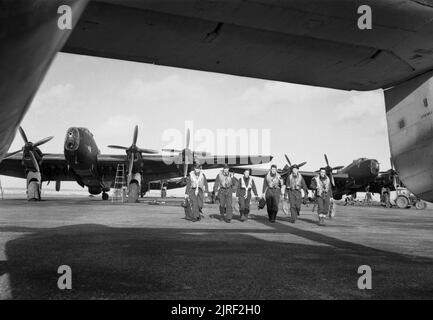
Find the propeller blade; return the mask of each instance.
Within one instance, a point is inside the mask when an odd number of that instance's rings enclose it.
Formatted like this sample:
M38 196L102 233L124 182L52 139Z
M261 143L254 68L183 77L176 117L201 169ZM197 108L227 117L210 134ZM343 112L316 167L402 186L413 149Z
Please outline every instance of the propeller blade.
M328 167L329 167L329 163L328 158L326 154L324 154L325 160Z
M132 152L130 155L130 160L128 170L128 174L130 180L132 176L133 163L134 161L134 155Z
M290 167L286 168L286 167L281 170L279 170L279 174L282 176L285 176L291 173L291 171Z
M37 147L44 144L49 141L53 139L54 137L55 136L52 136L45 138L41 140L40 140L33 144L34 147Z
M184 171L184 176L182 177L186 178L187 177L188 165L188 160L186 156L185 158Z
M331 181L332 186L335 187L335 182L334 177L331 171L330 175Z
M153 154L157 154L160 153L156 150L152 149L147 149L137 148L137 152L138 151L142 153Z
M343 166L335 166L337 167L333 167L332 170L339 170L345 167Z
M133 141L132 144L135 145L136 145L137 140L138 136L138 125L136 125L134 129L133 137Z
M4 159L6 159L10 158L16 154L21 152L24 150L22 149L15 151L11 153L8 153Z
M290 161L287 155L288 154L284 154L285 157L287 162L288 162L289 166L291 167L292 166Z
M192 154L193 158L192 163L194 163L194 155L189 149L185 149L183 150L184 166L184 173L183 177L186 178L188 173L188 169L190 157Z
M178 153L182 152L182 150L174 149L160 149L165 152Z
M189 149L190 139L190 130L188 127L186 137L186 149Z
M303 162L299 164L298 165L299 168L305 165L307 162Z
M28 141L28 140L26 135L22 127L20 125L19 129L20 133L22 137L22 138L27 145Z
M117 149L128 150L129 148L127 147L115 145L108 145L108 148Z
M186 177L181 177L183 178L178 179L178 181L176 181L176 185L180 185L186 182Z
M34 155L33 151L30 150L29 153L31 157L32 161L33 164L37 172L39 173L40 171L39 165Z

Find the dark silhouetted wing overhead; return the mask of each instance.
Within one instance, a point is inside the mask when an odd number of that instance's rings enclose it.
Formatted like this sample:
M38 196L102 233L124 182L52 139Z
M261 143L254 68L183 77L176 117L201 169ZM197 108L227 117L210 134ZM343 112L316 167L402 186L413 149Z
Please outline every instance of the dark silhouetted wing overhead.
M90 2L63 49L64 52L83 54L228 74L349 90L368 90L388 87L433 69L433 5L432 1L390 0L326 0L248 1L226 0L219 1L161 0L99 0ZM373 30L360 30L357 26L358 8L361 4L371 6L373 14Z

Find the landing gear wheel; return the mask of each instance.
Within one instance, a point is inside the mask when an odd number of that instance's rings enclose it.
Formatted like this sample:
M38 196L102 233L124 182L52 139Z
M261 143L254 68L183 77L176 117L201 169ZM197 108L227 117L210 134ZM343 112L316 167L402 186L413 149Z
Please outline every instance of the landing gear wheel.
M107 193L103 192L102 195L102 200L104 200L104 201L109 199L109 195Z
M133 181L129 184L128 195L128 203L134 203L138 202L139 192L139 187L138 183Z
M424 210L426 208L427 204L423 201L417 201L415 205L416 209L420 210Z
M27 198L29 201L32 200L40 201L41 199L40 185L38 181L32 180L34 181L30 181L27 188Z
M403 196L398 196L396 200L395 201L398 208L404 209L408 208L409 204L409 201L407 197Z

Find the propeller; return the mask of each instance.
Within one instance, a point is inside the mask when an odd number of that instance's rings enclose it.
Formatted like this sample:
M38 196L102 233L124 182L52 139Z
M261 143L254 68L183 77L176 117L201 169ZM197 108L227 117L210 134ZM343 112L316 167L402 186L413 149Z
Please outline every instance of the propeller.
M156 154L159 152L158 151L153 149L139 148L136 144L138 136L138 126L136 125L134 129L132 145L129 147L122 146L116 145L108 145L108 147L114 149L129 150L142 153L151 154Z
M282 171L283 172L282 174L290 173L291 172L293 167L296 166L299 168L305 165L308 162L300 162L302 163L292 165L292 164L287 154L284 154L285 158L287 162L287 163L284 167Z
M341 166L331 167L329 163L328 158L326 154L324 154L325 161L327 166L326 167L327 174L329 172L330 177L332 185L333 186L335 186L335 182L334 177L332 172L335 170L339 170L343 168L345 166Z
M188 127L186 135L186 146L183 152L184 156L184 173L183 177L186 178L188 169L189 155L191 152L190 148L189 150L190 138L190 130ZM188 151L188 155L187 157L187 153Z
M394 164L393 163L392 158L390 158L390 164L391 166L390 173L392 177L393 185L396 191L399 184L398 179L398 175L394 168Z
M132 143L130 147L121 146L117 145L108 145L108 148L125 150L127 153L129 157L129 165L128 170L129 176L131 176L133 167L134 157L135 159L135 154L140 153L153 154L157 154L158 152L157 150L141 148L137 147L136 142L137 144L138 134L138 125L136 125L134 129Z
M162 151L166 152L177 153L181 153L184 160L183 163L184 166L183 171L183 179L179 179L179 183L184 182L187 176L188 172L188 166L194 162L195 156L196 155L198 155L207 156L211 154L206 152L200 151L193 151L189 148L190 144L190 140L191 136L190 130L188 127L186 134L186 144L184 149L183 150L173 149L162 149ZM192 163L190 163L191 157L192 159Z
M286 160L290 167L293 167L290 160L287 155L288 154L284 154ZM298 164L294 164L299 167L299 168L305 165L307 162L302 162Z
M54 138L53 136L47 137L38 141L34 143L29 141L25 132L21 126L20 125L19 130L19 131L24 142L24 146L19 150L15 151L11 153L8 153L5 159L9 158L16 154L20 152L23 152L23 158L26 153L28 153L29 154L33 165L37 172L40 172L40 169L39 164L36 158L34 153L36 148L46 143Z

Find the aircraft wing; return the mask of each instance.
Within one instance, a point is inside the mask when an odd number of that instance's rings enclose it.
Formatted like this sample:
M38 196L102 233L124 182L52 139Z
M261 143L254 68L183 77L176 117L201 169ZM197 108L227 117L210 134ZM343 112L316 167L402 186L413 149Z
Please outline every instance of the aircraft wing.
M167 189L167 190L185 187L186 185L186 181L187 180L182 177L178 177L176 178L172 178L165 181L164 180L164 184ZM151 190L160 190L162 187L162 183L161 179L156 181L151 181L149 184ZM210 179L206 177L208 183L216 182L214 181L217 179Z
M370 192L375 193L381 193L382 187L385 187L390 189L390 191L395 191L395 178L396 172L392 169L385 172L379 173L378 177L369 185L370 187Z
M62 50L64 52L118 59L280 81L349 90L368 90L389 87L433 69L433 0L366 0L361 2L357 0L298 0L276 1L255 0L251 1L235 0L177 0L99 0L90 2ZM373 30L360 30L357 26L358 19L361 15L357 13L359 5L368 5L372 8Z
M260 177L264 178L269 171L269 169L260 168L242 167L233 167L229 169L231 170L229 171L239 174L243 174L246 169L251 169L251 175L256 177Z
M337 174L333 174L336 186L346 184L347 180L350 177L346 174L342 173L335 173ZM303 177L306 183L308 188L310 187L311 179L317 175L318 174L317 172L305 171L299 171L300 173ZM257 168L250 168L251 170L251 174L252 176L264 178L269 171L269 169ZM248 169L248 167L233 167L229 170L235 173L242 174L244 173L245 169ZM283 178L285 179L285 175L283 174Z
M44 154L41 161L40 166L41 173L43 181L71 181L75 180L73 176L69 173L68 166L63 154ZM18 153L10 158L3 160L0 164L0 175L26 179L26 173L24 168L22 165L22 153Z
M210 169L219 168L227 164L231 167L235 166L244 165L250 165L261 164L270 162L274 158L271 156L261 156L251 155L253 156L245 155L246 156L238 155L212 155L208 156L196 156L197 161L201 163L204 169Z
M176 163L177 157L171 157L167 155L155 154L157 155L142 155L143 163L143 178L147 181L157 181L178 178L183 175L184 166L182 162ZM272 160L272 156L257 156L225 155L214 155L210 156L196 156L196 161L200 162L205 170L223 167L226 163L230 166L249 165L264 163L268 162ZM117 164L122 163L127 164L126 157L125 155L106 155L102 154L98 156L98 166L101 170L115 174L117 166Z
M335 173L333 175L335 183L335 187L344 186L347 182L349 178L350 177L346 174L342 173ZM318 175L318 173L317 172L303 171L299 171L303 177L306 183L308 188L310 188L311 181L314 177Z
M113 168L117 168L117 164L119 164L124 163L125 165L127 164L127 160L126 155L109 155L99 154L97 157L98 165L105 166L112 166Z

